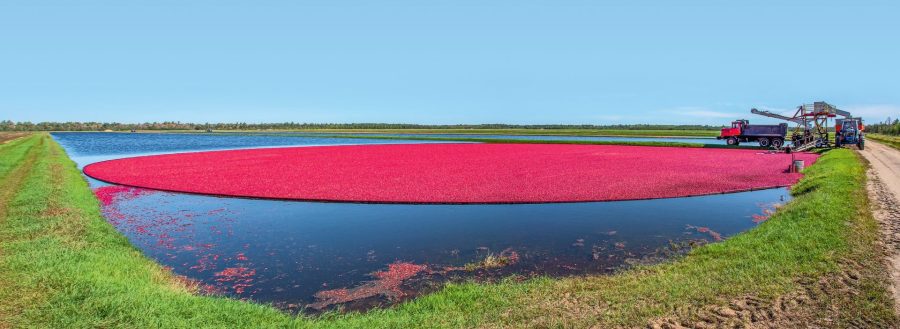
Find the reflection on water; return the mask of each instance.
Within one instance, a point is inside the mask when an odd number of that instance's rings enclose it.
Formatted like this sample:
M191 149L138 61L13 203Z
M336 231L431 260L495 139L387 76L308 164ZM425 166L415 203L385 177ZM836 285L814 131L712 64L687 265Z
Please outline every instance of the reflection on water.
M128 155L144 155L160 153L232 149L259 147L331 145L356 144L372 144L423 143L419 141L387 140L350 138L306 137L283 135L226 134L205 134L193 133L189 134L173 133L144 133L58 132L51 134L66 150L70 157L82 166L97 161L100 157L107 156L103 159L119 158ZM96 157L93 159L83 159L83 157Z

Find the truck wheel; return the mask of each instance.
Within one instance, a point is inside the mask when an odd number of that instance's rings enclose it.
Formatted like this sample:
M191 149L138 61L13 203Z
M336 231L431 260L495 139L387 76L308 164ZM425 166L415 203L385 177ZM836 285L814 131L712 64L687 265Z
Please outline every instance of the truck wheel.
M784 142L783 140L779 138L774 138L771 143L774 148L779 149L783 146Z
M770 144L770 142L768 138L759 138L758 141L760 146L763 147L768 147Z
M726 141L727 145L736 146L739 144L737 138L733 137L729 137Z

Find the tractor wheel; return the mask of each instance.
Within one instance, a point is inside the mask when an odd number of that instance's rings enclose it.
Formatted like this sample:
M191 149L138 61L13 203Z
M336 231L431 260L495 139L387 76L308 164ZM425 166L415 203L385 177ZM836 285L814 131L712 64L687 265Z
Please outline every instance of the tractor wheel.
M774 148L779 149L783 146L784 142L783 139L779 138L774 138L771 143Z
M767 138L759 138L758 140L760 147L769 147L770 143L770 140Z
M727 145L735 146L739 145L739 141L734 137L729 137L726 141Z
M858 149L860 150L864 150L864 140L861 139L857 145Z

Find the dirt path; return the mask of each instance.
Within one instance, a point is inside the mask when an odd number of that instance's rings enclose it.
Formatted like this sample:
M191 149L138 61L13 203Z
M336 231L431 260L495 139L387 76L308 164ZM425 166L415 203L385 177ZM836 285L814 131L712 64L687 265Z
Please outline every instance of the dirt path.
M892 283L892 293L895 300L895 308L900 314L900 151L869 140L866 144L866 149L860 152L870 163L868 190L873 208L873 213L884 229L886 247L888 254L888 267Z
M865 150L860 152L870 163L882 182L886 185L890 192L900 199L900 150L894 149L879 143L871 141L867 141Z
M21 133L15 132L17 133L4 132L6 133L0 133L0 144L3 144L18 138L28 135L30 133Z

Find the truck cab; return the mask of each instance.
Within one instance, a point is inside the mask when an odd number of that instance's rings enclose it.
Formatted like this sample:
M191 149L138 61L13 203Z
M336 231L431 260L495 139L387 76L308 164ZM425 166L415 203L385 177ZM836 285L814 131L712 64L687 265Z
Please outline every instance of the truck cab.
M744 126L745 126L749 123L748 120L737 120L732 122L730 128L722 128L720 133L719 139L726 139L733 136L740 136L742 132Z

